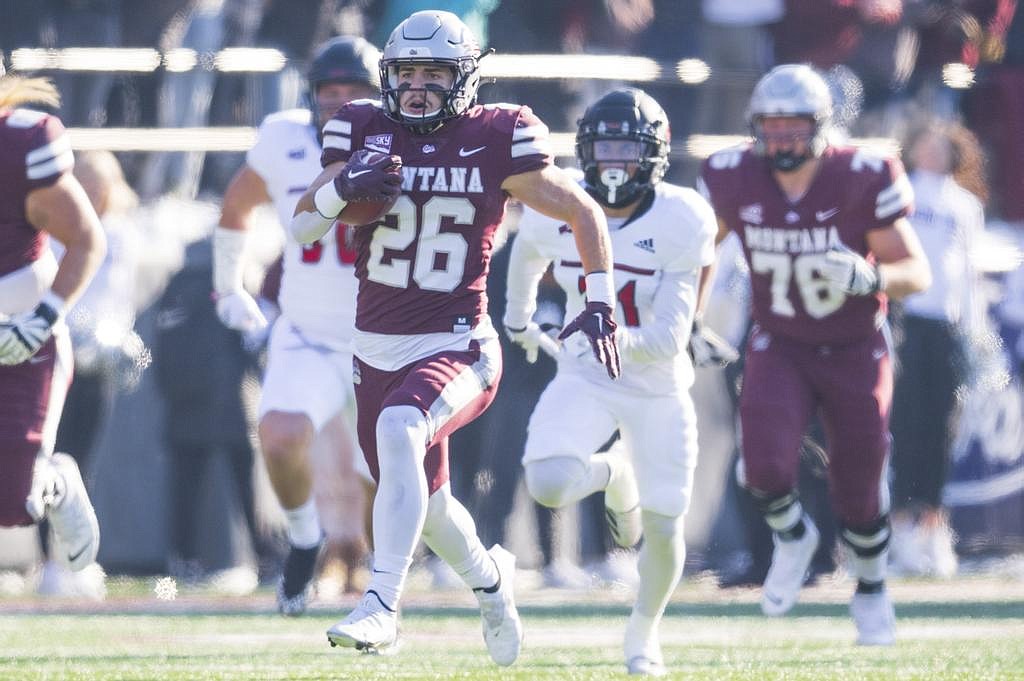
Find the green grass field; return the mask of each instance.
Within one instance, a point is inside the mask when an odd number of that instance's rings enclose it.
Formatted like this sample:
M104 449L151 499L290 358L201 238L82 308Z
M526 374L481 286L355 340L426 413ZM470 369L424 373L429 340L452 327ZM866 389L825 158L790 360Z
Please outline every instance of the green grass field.
M526 631L526 646L517 664L508 669L495 668L486 654L472 597L461 592L432 594L423 588L410 593L403 617L403 645L395 656L374 657L329 647L323 632L355 603L352 596L316 605L304 618L286 619L274 614L270 591L234 598L184 590L175 601L157 601L143 580L112 583L110 597L100 605L29 597L0 598L0 680L115 679L231 680L396 679L625 679L620 637L628 610L628 596L620 591L573 593L523 589L519 598ZM951 582L895 582L892 588L897 609L899 642L894 648L868 649L853 646L854 629L845 610L851 584L829 583L810 588L791 616L772 621L759 615L756 590L718 590L707 581L691 580L678 589L662 628L664 651L673 679L741 679L1024 679L1024 582L1018 579L966 578Z

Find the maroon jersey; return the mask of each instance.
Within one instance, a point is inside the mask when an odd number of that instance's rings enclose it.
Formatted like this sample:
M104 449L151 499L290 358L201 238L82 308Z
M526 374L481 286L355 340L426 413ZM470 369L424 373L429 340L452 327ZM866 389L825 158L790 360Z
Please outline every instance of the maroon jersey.
M820 168L807 193L794 203L787 200L773 177L768 162L745 145L717 152L704 162L701 174L702 187L719 218L739 237L751 271L753 317L762 329L806 343L820 344L849 342L870 337L881 324L886 311L886 298L881 292L872 296L848 296L822 277L820 266L827 250L841 243L871 260L864 235L871 230L887 227L912 210L913 192L899 161L851 147L828 147L822 156Z
M402 194L382 222L355 231L356 273L359 283L355 327L361 331L386 334L413 334L468 331L487 311L485 284L496 230L503 217L507 196L500 187L508 176L540 169L551 163L545 125L525 106L497 105L476 106L429 135L417 135L386 117L379 106L363 100L342 107L324 127L323 166L345 160L362 148L401 156L403 163Z
M47 235L30 225L25 215L25 199L30 191L53 184L73 166L73 157L68 137L62 124L57 118L44 113L25 109L14 109L0 112L0 277L22 268L38 259L47 249Z

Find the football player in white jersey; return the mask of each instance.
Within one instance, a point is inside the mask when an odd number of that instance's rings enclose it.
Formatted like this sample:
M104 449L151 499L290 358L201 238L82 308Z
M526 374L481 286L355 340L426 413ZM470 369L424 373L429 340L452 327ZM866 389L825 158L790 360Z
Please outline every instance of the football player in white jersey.
M696 191L661 182L668 164L670 137L668 120L660 105L643 91L629 88L610 92L593 104L579 122L576 147L585 189L602 205L608 221L613 248L617 302L617 336L622 362L622 378L613 382L588 349L568 338L558 351L558 373L543 393L532 416L523 460L527 486L533 498L547 506L562 507L603 489L612 537L622 546L632 546L645 536L639 559L640 587L625 634L625 657L629 673L659 675L665 671L658 635L659 621L682 572L685 555L683 521L689 502L697 456L697 424L689 389L695 377L692 361L686 352L702 273L714 258L715 217L709 205ZM538 349L556 349L533 320L538 281L551 264L555 278L566 294L568 319L584 308L585 292L583 273L570 231L565 223L526 209L510 257L505 325L507 334L535 360ZM594 454L618 429L627 454Z
M270 481L286 515L290 548L276 594L281 613L296 616L305 610L323 537L312 491L314 476L309 450L325 425L352 403L352 361L350 340L354 317L356 285L353 267L356 255L348 248L348 227L337 223L318 241L304 245L289 237L286 242L280 295L281 317L275 324L269 341L269 357L259 409L259 438ZM339 107L351 101L379 97L378 50L361 38L340 36L322 45L313 58L308 76L312 109L293 109L269 115L260 126L257 140L225 192L220 223L214 235L214 286L218 313L225 325L243 332L256 332L268 324L254 299L243 287L244 247L254 208L272 200L283 225L288 224L297 201L320 171L321 127ZM349 450L341 454L361 464L362 460L348 431L334 443ZM334 485L338 481L326 479L321 484Z

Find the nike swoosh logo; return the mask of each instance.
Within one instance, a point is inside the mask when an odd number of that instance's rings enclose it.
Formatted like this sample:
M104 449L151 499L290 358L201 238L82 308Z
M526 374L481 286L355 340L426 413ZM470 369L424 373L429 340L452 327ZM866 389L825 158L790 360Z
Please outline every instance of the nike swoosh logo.
M44 355L40 356L36 355L29 358L29 364L40 364L45 362L50 359L50 355Z
M463 147L459 148L459 157L467 157L477 153L485 149L486 145L476 148L468 150Z
M818 222L822 222L836 215L839 211L838 207L824 211L818 211L815 213L815 217Z
M354 171L350 170L347 175L349 179L353 179L362 175L372 172L373 168L370 169L366 169L358 171Z
M81 549L74 553L68 553L68 559L71 564L79 557L89 548L89 544L87 544L81 548Z
M782 599L766 593L765 598L775 605L777 606L782 604Z

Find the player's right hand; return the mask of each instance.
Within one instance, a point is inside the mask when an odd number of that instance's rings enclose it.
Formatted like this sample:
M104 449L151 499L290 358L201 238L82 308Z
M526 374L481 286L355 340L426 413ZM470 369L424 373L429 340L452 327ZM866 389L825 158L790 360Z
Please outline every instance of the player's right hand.
M822 266L822 274L824 278L849 295L860 296L872 295L880 290L884 290L884 286L878 269L859 254L844 245L840 244L826 252Z
M621 372L620 358L615 337L615 331L617 325L613 318L613 309L608 304L599 302L587 302L585 309L571 322L567 324L557 338L563 341L578 330L586 336L595 357L605 368L610 378L614 379L618 378Z
M338 175L333 180L338 194L345 202L372 201L388 202L400 195L402 179L401 169L402 161L398 155L388 155L363 149L354 153Z
M249 293L243 290L237 290L222 294L215 294L217 314L223 324L229 328L248 334L261 331L267 327L268 323L257 303Z
M506 326L505 331L511 341L519 346L524 350L527 362L531 364L535 363L538 357L538 351L542 350L551 357L556 356L560 348L559 343L542 330L539 325L531 320L523 329L514 329Z

